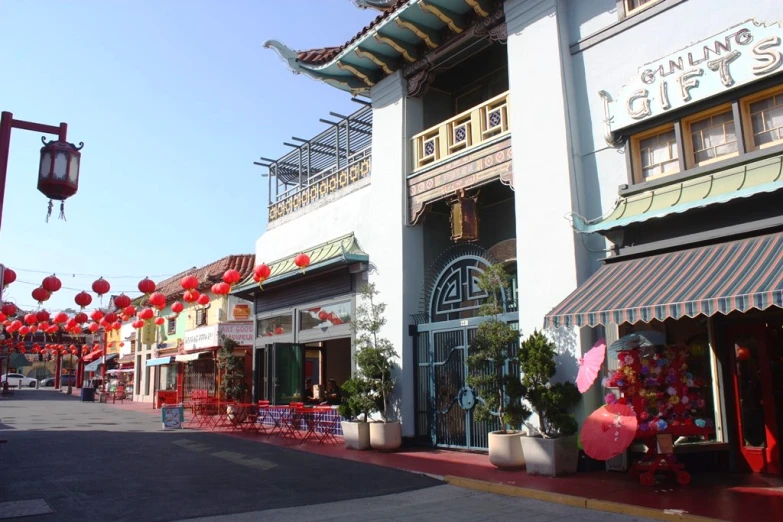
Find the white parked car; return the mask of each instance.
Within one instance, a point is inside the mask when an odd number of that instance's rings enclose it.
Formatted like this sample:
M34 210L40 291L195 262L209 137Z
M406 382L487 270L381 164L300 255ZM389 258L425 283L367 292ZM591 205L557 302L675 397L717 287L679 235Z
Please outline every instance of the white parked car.
M35 378L27 377L21 374L17 373L9 373L8 375L4 374L0 378L0 385L4 382L8 381L9 386L14 387L19 386L19 381L22 380L22 386L34 388L36 387L37 380Z

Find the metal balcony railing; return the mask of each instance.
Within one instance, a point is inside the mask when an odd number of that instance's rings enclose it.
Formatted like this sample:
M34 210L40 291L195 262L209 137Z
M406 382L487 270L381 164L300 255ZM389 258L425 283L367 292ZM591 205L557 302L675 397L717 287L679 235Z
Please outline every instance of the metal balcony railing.
M462 152L478 147L484 143L510 132L509 112L509 92L507 91L445 121L412 137L414 150L414 171L434 165Z

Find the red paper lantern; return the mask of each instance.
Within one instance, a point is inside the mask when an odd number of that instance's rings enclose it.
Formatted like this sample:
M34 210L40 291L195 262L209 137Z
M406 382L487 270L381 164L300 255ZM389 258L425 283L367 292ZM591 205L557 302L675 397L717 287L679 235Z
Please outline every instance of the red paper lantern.
M123 309L131 305L131 300L128 296L124 294L120 294L114 298L114 306L118 309Z
M130 316L132 316L136 314L136 308L133 306L128 306L123 309L123 314Z
M1 312L0 313L0 322L4 322L7 318L7 316Z
M126 314L123 313L120 317L120 318L122 322L126 322L130 320L130 316Z
M187 291L193 290L197 288L199 284L198 280L194 275L189 275L182 278L181 283L182 288Z
M48 311L42 309L37 312L36 315L37 322L42 322L49 321L50 317L50 315Z
M205 306L209 304L210 300L209 296L206 294L202 294L197 298L197 303L200 305Z
M30 333L30 328L27 326L22 325L18 330L20 335L25 336Z
M145 308L140 311L138 315L140 319L145 321L153 318L155 314L155 312L150 308Z
M159 326L161 326L165 323L165 319L163 317L159 317L155 319L155 324Z
M171 311L176 314L180 313L184 310L184 306L181 302L177 301L171 304Z
M254 268L254 276L258 278L257 283L260 279L262 283L266 279L271 275L271 270L269 266L263 263L258 265Z
M32 324L31 326L30 324L30 329L31 333L35 333L38 331L38 327L36 324Z
M228 269L223 275L223 280L227 285L232 286L239 282L241 278L241 274L237 270L233 269Z
M82 324L88 321L88 317L86 313L82 312L78 312L74 317L74 319L78 324Z
M48 291L41 287L39 287L34 289L31 293L32 297L40 304L48 300L51 295Z
M183 300L191 304L197 302L200 296L200 293L196 290L189 290L185 292L183 296Z
M102 277L99 278L99 279L93 282L92 287L93 292L100 296L104 295L110 291L110 286L109 282Z
M149 301L152 306L159 310L163 309L166 305L166 299L164 295L158 292L156 292L149 297Z
M56 292L61 289L62 285L61 280L54 275L51 275L43 279L41 287L51 293Z
M68 320L68 315L64 312L58 312L54 317L53 322L57 324L61 324L67 322Z
M24 315L24 322L29 325L31 325L37 322L37 318L36 314L31 313Z
M318 314L319 321L320 320L325 322L328 317L329 316L327 312L323 310L321 310Z
M738 361L746 361L750 359L751 357L751 352L748 348L744 347L738 347L736 353L736 357Z
M138 287L139 291L147 295L152 294L156 290L156 285L153 281L148 278L145 278L138 283Z
M122 347L120 348L124 347L125 343L121 341L119 344L119 347Z
M99 324L95 322L91 322L88 326L89 331L93 333L95 333L100 329L100 325Z
M56 334L58 331L58 327L55 325L51 325L46 328L45 332L50 335Z
M280 335L284 333L285 331L283 327L281 326L277 326L274 331L275 334Z
M117 321L117 314L112 312L110 312L105 315L105 319L108 323L112 323Z
M211 288L212 293L216 295L227 295L230 291L230 285L224 282L215 283Z
M82 308L89 306L92 301L92 297L88 292L82 291L75 296L74 300L76 304Z
M0 311L7 316L11 317L15 315L16 315L17 309L16 305L14 303L8 302L3 304L1 309L0 307Z
M3 286L6 286L16 281L17 275L14 270L9 268L5 268L3 274Z
M104 317L104 313L99 309L97 309L90 313L90 317L93 321L98 322L100 322Z
M303 253L295 255L294 261L295 265L301 269L304 274L306 268L310 265L310 259L308 255Z
M111 324L111 328L114 330L120 330L122 326L122 325L120 322L116 321Z

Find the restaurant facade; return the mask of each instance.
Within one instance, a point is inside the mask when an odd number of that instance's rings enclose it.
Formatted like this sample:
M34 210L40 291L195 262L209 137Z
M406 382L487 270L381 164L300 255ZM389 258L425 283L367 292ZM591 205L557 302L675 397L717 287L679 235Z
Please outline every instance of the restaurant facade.
M780 338L783 279L783 215L780 208L783 156L783 68L781 64L783 4L770 0L744 4L703 0L644 0L366 1L355 3L380 11L376 19L343 46L297 52L277 41L267 42L293 70L350 93L360 107L353 115L324 120L329 129L278 159L261 158L270 175L269 226L256 243L256 259L274 268L262 291L250 281L239 290L256 304L254 367L256 396L283 402L293 400L306 378L323 380L346 370L329 367L329 349L351 339L350 328L319 317L353 317L358 286L373 281L388 306L384 333L398 350L398 407L405 436L442 447L485 449L489 426L474 422L466 396L466 353L484 297L474 282L488 264L503 263L513 282L503 317L525 336L542 327L559 347L558 380L574 380L580 357L602 336L611 342L629 333L654 330L687 351L687 386L700 390L681 394L700 403L699 435L678 438L677 447L711 468L781 473L777 426L783 427L783 398ZM576 414L580 421L602 404L608 390L599 384L585 394ZM292 264L297 253L307 253L314 261L304 274ZM288 365L296 376L288 390L277 390ZM619 361L608 358L608 371L617 370Z

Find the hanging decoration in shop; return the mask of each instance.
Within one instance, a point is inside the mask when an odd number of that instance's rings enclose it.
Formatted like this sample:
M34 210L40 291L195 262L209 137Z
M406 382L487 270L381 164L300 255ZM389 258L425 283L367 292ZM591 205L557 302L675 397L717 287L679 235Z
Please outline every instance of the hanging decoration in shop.
M593 384L600 370L605 358L606 348L606 341L601 337L595 344L584 356L578 360L579 369L576 381L577 387L580 393L585 393Z
M310 258L307 254L301 253L295 256L294 260L294 264L301 270L304 275L306 269L310 264Z
M271 274L271 270L269 266L263 263L254 268L253 280L259 285L259 288L263 290L262 286L264 282L268 279Z
M736 360L742 362L749 360L751 357L751 351L746 347L741 346L737 346L735 352Z
M147 296L150 296L156 289L156 284L150 279L145 277L145 278L141 280L138 284L138 290Z
M91 304L92 300L92 296L88 293L84 291L82 291L75 296L74 300L77 305L80 306L81 310L82 310Z

